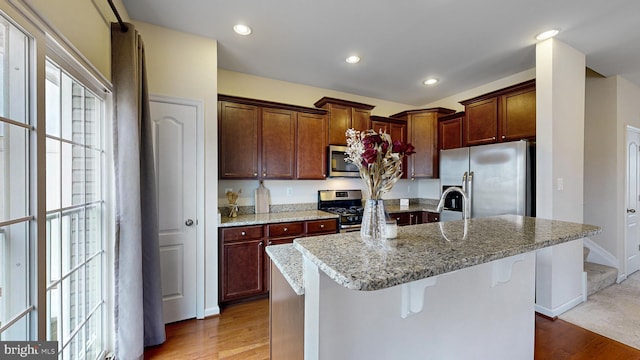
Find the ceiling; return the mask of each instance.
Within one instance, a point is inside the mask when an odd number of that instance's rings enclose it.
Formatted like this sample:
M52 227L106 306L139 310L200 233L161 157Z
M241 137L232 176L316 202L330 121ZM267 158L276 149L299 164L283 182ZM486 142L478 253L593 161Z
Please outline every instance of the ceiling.
M150 23L218 40L218 66L223 69L391 101L414 106L420 106L531 68L535 66L535 35L552 27L561 30L556 38L585 54L588 67L605 76L620 75L640 86L640 0L438 0L231 0L122 0L131 19ZM250 36L238 36L231 28L237 23L249 25L254 31ZM363 60L358 64L347 64L344 58L355 53ZM421 83L430 76L441 80L435 86L426 86Z

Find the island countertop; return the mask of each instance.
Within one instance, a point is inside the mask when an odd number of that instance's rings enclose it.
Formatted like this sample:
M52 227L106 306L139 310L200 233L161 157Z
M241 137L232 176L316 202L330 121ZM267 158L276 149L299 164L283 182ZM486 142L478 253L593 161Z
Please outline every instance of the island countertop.
M302 238L294 240L294 246L330 278L342 286L349 289L370 291L382 289L528 252L597 234L602 230L597 226L513 215L504 215L485 218L424 224L398 228L398 235L392 248L386 250L367 246L361 241L359 232Z

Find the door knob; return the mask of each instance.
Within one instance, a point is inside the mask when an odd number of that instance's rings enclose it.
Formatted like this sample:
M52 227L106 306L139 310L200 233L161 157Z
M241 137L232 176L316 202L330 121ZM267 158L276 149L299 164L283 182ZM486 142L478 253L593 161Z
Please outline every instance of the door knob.
M185 225L188 226L192 226L194 223L195 222L191 219L187 219L185 222Z
M634 213L637 211L634 209L627 209L627 213Z

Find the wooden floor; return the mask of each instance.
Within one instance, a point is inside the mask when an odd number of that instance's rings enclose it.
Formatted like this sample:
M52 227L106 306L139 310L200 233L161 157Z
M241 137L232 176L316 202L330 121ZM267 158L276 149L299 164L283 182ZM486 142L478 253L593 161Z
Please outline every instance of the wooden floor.
M208 318L204 320L189 320L168 325L166 326L167 340L165 344L147 349L144 355L146 359L236 359L248 360L269 359L268 299L248 303L232 306L223 310L220 316ZM553 321L536 314L535 360L591 359L596 360L640 360L640 350L633 348L560 320Z

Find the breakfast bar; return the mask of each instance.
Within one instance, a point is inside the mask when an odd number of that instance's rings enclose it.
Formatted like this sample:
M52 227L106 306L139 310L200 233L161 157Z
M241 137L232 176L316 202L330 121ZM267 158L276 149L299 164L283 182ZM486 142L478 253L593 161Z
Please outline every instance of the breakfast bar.
M277 271L288 281L297 296L304 296L304 331L303 350L305 359L465 359L473 358L502 359L534 359L535 251L546 247L559 246L599 233L601 229L595 226L511 215L418 225L399 228L397 237L384 248L364 245L357 232L295 239L294 244L266 248L273 262L272 272ZM272 332L272 338L280 335Z

